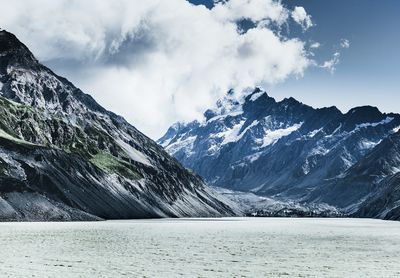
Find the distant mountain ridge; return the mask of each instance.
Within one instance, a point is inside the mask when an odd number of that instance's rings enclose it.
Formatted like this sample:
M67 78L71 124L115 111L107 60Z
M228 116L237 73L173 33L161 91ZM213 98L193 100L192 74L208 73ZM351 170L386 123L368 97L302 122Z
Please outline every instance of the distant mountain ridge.
M388 151L387 157L382 154L397 145L400 126L400 115L392 113L386 114L371 106L356 107L344 114L335 107L315 109L292 98L288 98L278 102L264 91L257 88L239 99L232 90L217 103L217 107L206 111L202 122L195 121L187 124L175 124L158 141L168 152L189 168L201 175L212 185L240 191L251 192L264 196L285 199L297 200L301 202L324 203L337 207L347 213L357 215L364 201L379 193L380 183L398 173L398 151ZM363 207L363 215L384 218L389 214L381 213L368 213L368 208ZM367 161L375 153L374 161ZM371 165L378 160L382 162L378 165ZM395 203L393 208L400 204Z
M84 93L67 80L55 74L49 69L39 63L27 47L20 42L13 34L0 30L0 112L2 116L0 120L0 220L84 220L162 217L203 216L216 216L233 215L238 211L228 205L213 191L206 186L201 178L183 167L153 141L138 131L121 117L103 108L90 96Z

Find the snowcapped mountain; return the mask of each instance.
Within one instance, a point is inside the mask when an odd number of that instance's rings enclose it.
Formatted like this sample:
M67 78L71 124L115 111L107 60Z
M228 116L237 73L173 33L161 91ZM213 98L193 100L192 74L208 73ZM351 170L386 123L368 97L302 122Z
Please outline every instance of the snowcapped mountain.
M134 128L121 117L106 110L64 78L58 76L37 61L30 51L13 34L0 30L0 220L73 220L162 217L234 215L236 211L230 207L212 190L205 185L201 178L187 170L165 152L161 147Z
M382 114L377 108L369 106L357 107L344 114L335 107L315 109L292 98L288 98L278 102L263 91L258 88L238 98L233 90L217 103L216 108L205 112L203 122L196 121L186 124L174 124L158 142L172 155L189 168L201 175L212 185L280 199L291 199L303 202L324 203L341 208L348 212L356 210L363 200L367 199L378 180L368 180L355 186L349 196L344 196L344 189L334 189L340 181L346 189L353 183L344 179L361 161L374 151L383 146L388 139L400 129L400 114ZM381 173L380 178L394 174L400 170L388 159L389 166Z

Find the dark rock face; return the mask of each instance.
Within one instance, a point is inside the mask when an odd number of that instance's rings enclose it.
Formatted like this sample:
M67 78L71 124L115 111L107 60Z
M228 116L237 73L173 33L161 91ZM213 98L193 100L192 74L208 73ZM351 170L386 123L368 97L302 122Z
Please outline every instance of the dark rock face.
M290 98L278 102L259 89L257 89L238 100L231 93L217 103L217 108L207 111L203 122L194 122L187 124L175 124L158 142L171 154L186 166L203 176L212 185L280 199L288 199L312 203L325 203L339 208L346 213L356 213L361 204L381 187L380 182L400 171L397 165L398 149L394 147L395 138L400 126L400 114L383 114L375 107L367 106L354 108L344 115L335 107L315 109ZM386 151L388 156L381 156Z
M0 122L0 220L81 220L160 217L203 216L233 215L235 211L218 198L216 194L205 185L201 178L187 170L155 143L133 127L121 117L104 109L89 95L85 94L64 78L58 76L38 62L27 48L13 35L5 31L0 31L0 112L2 116Z
M348 200L354 199L355 194L350 194L353 192L364 192L361 199L360 206L357 206L353 215L363 217L373 217L392 220L400 220L400 133L398 132L386 138L367 155L353 166L338 180L333 184L333 188L327 187L327 197L337 187L345 194L349 196Z
M363 217L368 217L379 218L389 220L395 220L400 221L400 173L396 174L397 175L390 176L378 184L378 190L375 194L370 196L365 202L361 204L360 208L354 214L354 216Z

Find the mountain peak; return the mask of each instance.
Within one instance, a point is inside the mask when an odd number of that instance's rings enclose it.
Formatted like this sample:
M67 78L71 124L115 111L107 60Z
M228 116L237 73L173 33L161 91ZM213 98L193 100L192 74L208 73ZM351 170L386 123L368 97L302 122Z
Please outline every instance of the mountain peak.
M365 106L361 106L350 109L348 113L346 114L359 114L372 113L376 115L382 115L382 114L378 108L374 106L366 105Z
M253 102L257 100L261 97L265 98L269 98L267 92L258 87L256 87L253 91L246 96L245 97L245 102L251 101Z
M0 31L0 81L6 84L0 92L0 96L8 98L16 102L31 106L34 106L50 110L69 113L73 111L75 112L84 111L88 109L103 113L112 113L107 111L102 107L89 95L82 92L66 79L57 75L45 66L41 65L31 52L15 35L4 30ZM114 115L114 119L122 119ZM17 86L18 90L13 89Z
M280 103L289 105L293 105L304 104L292 97L288 97L290 98L284 98Z
M0 30L0 55L2 58L0 64L0 74L4 74L8 66L11 65L35 66L38 65L38 61L25 45L21 42L18 39L15 35L4 30Z
M11 46L15 45L20 44L20 42L16 37L16 36L11 33L7 32L6 30L0 29L0 51L2 52L13 48L15 48Z
M377 107L366 105L368 106L362 106L353 108L348 111L345 115L351 128L354 125L363 123L368 122L372 123L381 121L385 116Z

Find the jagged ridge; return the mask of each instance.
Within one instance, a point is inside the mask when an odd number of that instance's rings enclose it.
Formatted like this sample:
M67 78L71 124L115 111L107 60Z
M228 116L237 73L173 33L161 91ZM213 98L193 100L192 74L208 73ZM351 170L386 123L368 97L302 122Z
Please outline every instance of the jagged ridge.
M365 179L357 183L345 179L348 175L347 171L354 171L355 175L361 179L357 164L372 151L386 143L385 139L398 132L400 124L400 115L381 113L376 107L366 106L354 108L344 114L335 107L315 109L292 98L277 101L258 88L239 97L232 91L219 101L216 108L205 112L203 122L196 121L186 124L174 124L158 142L170 153L185 165L198 173L213 185L241 191L253 192L258 194L283 200L288 199L312 203L326 203L337 207L348 213L354 213L363 201L376 191L377 182L396 172L379 172L379 179ZM371 171L377 167L369 167L364 175L368 176L376 175Z

